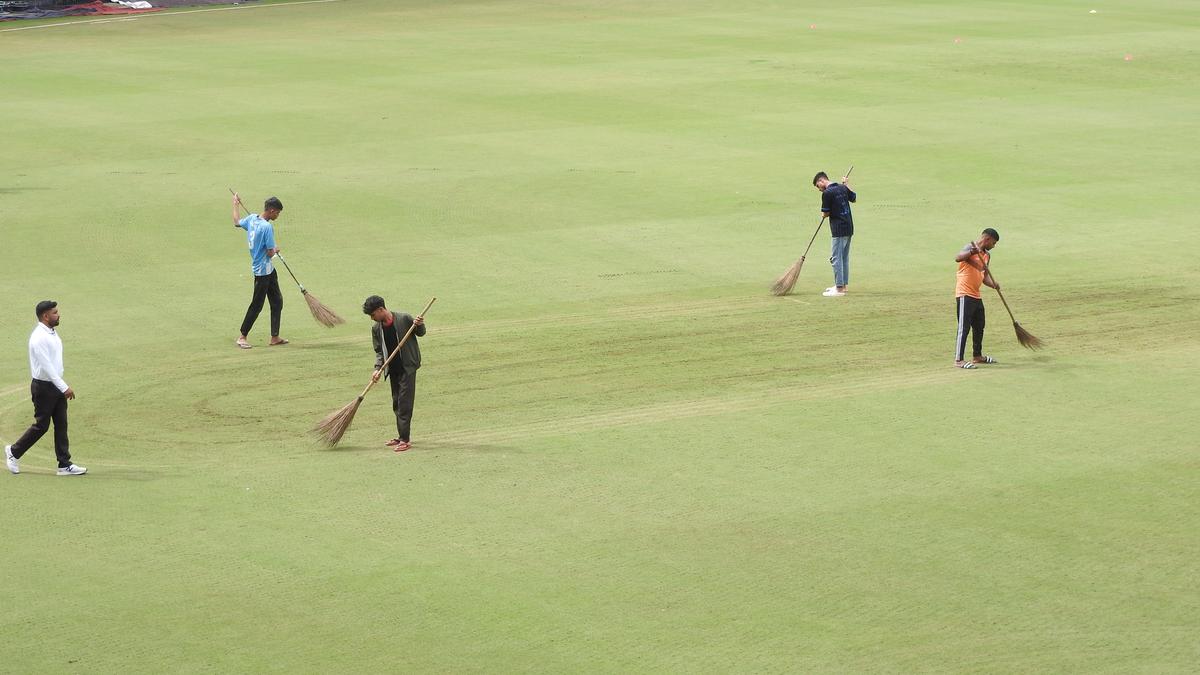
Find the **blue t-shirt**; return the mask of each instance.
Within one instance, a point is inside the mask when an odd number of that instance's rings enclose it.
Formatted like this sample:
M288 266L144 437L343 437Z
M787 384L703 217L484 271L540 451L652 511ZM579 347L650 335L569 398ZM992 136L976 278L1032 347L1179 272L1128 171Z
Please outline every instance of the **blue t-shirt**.
M274 270L271 260L267 254L267 250L276 248L273 227L272 223L262 218L257 214L251 214L239 221L238 225L247 231L247 237L252 270L254 276L266 276L271 274Z

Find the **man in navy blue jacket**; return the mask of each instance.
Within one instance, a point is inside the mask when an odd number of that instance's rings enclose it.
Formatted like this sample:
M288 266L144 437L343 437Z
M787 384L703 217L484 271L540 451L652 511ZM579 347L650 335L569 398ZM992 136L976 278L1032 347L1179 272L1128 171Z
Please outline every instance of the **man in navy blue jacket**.
M822 215L829 219L832 242L831 256L830 261L833 267L835 285L825 290L822 294L827 297L840 297L846 294L849 275L849 255L851 239L853 235L853 221L850 204L856 202L856 194L849 186L847 176L843 176L841 184L831 182L825 172L818 172L813 179L813 184L822 194Z

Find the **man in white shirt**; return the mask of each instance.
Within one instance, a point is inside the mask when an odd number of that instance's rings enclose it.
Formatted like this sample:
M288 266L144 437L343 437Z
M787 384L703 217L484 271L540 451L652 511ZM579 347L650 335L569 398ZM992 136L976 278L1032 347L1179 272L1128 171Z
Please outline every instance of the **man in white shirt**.
M56 302L47 300L38 303L35 309L38 319L28 343L32 381L31 389L35 423L14 443L5 447L6 464L11 473L20 474L19 460L49 429L52 421L55 432L55 450L59 467L56 475L65 476L84 475L88 469L72 464L69 449L67 411L67 401L75 399L75 393L63 379L62 341L55 329L59 325L60 317Z

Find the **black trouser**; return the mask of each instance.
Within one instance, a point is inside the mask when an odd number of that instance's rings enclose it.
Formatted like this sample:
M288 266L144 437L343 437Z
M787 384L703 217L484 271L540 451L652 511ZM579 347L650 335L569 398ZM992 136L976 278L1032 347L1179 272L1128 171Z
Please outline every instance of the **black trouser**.
M404 441L410 441L411 422L415 397L416 370L410 372L394 371L389 373L393 404L393 409L396 417L397 431L397 437Z
M961 296L956 299L956 311L958 322L955 357L956 362L965 360L965 351L968 333L972 335L974 357L981 357L985 322L985 312L982 300L968 296Z
M69 450L67 408L68 404L66 397L52 382L33 379L31 385L31 395L34 407L34 424L10 447L13 457L19 459L48 431L52 421L54 426L55 450L59 467L64 468L71 465L71 458Z
M271 313L271 337L278 337L280 330L281 315L283 306L283 298L278 281L277 271L273 270L269 275L255 276L253 295L240 330L242 336L248 335L264 305L264 300L269 300Z

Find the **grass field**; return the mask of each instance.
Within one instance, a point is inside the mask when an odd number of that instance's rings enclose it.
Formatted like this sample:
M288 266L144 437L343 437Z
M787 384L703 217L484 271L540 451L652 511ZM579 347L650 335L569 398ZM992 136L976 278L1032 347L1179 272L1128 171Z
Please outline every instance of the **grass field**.
M1200 660L1200 463L1194 427L1200 416L1200 267L1192 250L1200 154L1200 34L1188 0L808 3L742 0L408 2L348 0L176 14L25 30L32 23L0 23L0 262L0 440L10 444L31 421L25 346L38 299L61 303L74 456L88 476L57 479L50 437L28 452L20 476L0 475L0 672L1193 672ZM410 453L382 448L393 430L386 386L371 393L338 450L320 449L307 429L362 390L374 361L362 299L373 292L414 313L432 296ZM266 348L266 312L243 352L232 345L251 290L245 239L229 225L228 185L256 204L273 193L286 203L276 236L303 283L350 322L331 331L316 324L285 276L284 348ZM954 253L988 225L1002 233L991 265L1021 323L1050 344L1043 352L1021 350L997 296L987 289L987 351L1002 363L970 372L952 369ZM817 169L838 175L852 163L858 199L849 297L828 299L827 230L816 242L793 296L774 299L765 289L800 253L818 219Z

